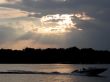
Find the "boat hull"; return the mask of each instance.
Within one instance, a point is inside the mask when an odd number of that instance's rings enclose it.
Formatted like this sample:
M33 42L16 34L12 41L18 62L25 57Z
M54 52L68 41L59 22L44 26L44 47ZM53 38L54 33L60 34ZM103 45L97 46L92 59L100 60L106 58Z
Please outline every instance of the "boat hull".
M73 74L78 75L84 75L91 76L95 76L100 74L107 70L106 68L100 69L96 68L98 69L91 69L79 71L75 71L71 73Z

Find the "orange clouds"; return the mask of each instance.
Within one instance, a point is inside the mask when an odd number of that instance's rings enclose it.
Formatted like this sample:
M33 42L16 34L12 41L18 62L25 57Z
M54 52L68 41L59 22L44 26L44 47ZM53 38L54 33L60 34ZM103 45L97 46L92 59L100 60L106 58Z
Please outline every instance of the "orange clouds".
M0 4L12 4L23 1L21 0L0 0Z
M8 18L12 18L21 17L28 16L30 14L28 12L19 10L19 9L8 8L4 7L0 7L0 19L3 18L1 19Z

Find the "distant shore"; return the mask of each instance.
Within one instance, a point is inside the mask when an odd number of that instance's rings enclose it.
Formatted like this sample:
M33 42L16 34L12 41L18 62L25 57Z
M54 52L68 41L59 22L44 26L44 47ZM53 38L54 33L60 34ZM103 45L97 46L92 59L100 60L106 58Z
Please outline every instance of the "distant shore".
M102 50L95 50L91 48L86 48L80 49L76 47L72 47L70 48L65 48L67 49L61 48L57 49L55 48L39 49L30 48L26 48L22 50L18 50L4 49L0 49L0 64L51 64L55 63L66 64L110 64L110 51L104 50L106 51Z

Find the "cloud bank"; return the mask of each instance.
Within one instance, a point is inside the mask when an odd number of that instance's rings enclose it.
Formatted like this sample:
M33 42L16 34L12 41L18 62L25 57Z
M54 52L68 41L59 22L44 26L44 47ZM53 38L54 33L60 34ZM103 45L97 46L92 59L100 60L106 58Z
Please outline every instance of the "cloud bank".
M110 12L110 4L109 6L110 1L108 0L59 0L0 0L0 48L6 48L21 49L27 47L27 46L32 47L38 48L57 47L64 47L77 46L81 48L88 47L86 48L91 47L97 49L110 49L110 35L110 27L109 29L110 23L109 24L110 18L109 16Z

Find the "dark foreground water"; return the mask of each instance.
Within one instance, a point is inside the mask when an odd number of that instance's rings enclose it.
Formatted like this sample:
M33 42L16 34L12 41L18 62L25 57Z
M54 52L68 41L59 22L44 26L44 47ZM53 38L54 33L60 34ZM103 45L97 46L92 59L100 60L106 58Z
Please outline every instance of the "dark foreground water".
M70 72L83 67L106 67L109 69L106 72L102 73L100 77L92 77L86 76L70 75L58 75L52 74L54 75L50 74L52 75L46 74L0 74L0 82L110 82L110 64L96 64L92 65L78 64L0 64L0 71L13 70L22 70L31 71L46 72L54 72L58 71L56 72L66 73L70 73Z

